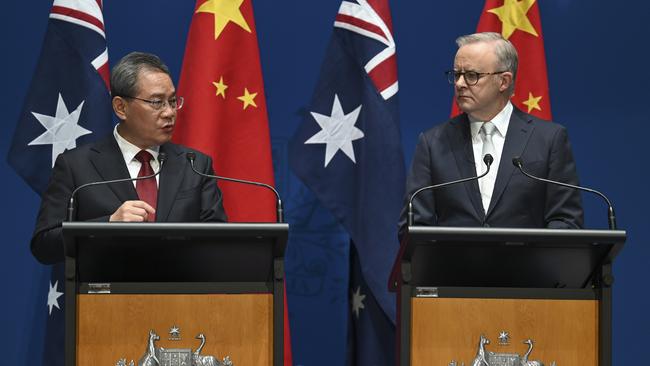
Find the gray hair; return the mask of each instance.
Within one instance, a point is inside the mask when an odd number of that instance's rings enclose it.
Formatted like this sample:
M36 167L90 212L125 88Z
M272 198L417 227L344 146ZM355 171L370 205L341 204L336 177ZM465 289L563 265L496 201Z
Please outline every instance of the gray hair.
M110 82L111 92L112 97L119 96L125 97L134 96L138 93L137 86L137 78L141 70L160 71L165 73L171 77L168 67L162 61L159 57L153 54L138 52L131 52L122 58L113 68L111 72L111 78Z
M507 71L511 72L513 76L511 85L509 89L510 95L514 92L515 81L518 68L518 56L517 51L512 43L508 40L502 37L501 33L489 32L484 32L480 33L476 33L459 37L455 40L459 48L466 45L477 43L496 43L495 49L495 53L497 57L497 61L500 68L498 71Z

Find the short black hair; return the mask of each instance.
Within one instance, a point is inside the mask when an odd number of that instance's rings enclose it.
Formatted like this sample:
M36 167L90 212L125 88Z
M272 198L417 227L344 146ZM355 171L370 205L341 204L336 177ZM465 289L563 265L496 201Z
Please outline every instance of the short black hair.
M162 61L159 57L153 54L141 52L131 52L122 58L113 68L111 72L111 78L110 83L111 93L112 97L119 96L125 97L134 96L138 93L137 86L137 78L141 70L147 70L160 71L165 73L171 77L168 67Z

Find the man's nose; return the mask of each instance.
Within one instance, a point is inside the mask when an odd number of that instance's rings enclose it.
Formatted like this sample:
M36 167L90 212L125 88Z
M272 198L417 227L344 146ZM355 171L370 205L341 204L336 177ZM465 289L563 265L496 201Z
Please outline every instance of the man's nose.
M176 114L176 108L172 107L169 103L165 103L162 108L161 111L161 115L166 116L172 116Z
M458 88L467 87L467 84L465 80L465 77L462 73L455 81L455 87Z

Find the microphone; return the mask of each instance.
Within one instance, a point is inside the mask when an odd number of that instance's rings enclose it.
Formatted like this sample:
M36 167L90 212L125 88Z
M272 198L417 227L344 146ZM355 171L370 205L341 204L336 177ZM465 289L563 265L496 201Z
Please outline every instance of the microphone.
M516 167L526 176L532 179L569 188L580 190L596 194L603 198L608 206L608 225L610 230L616 230L616 220L615 216L614 209L609 199L602 193L596 190L579 186L547 179L534 176L530 174L523 169L523 161L519 156L512 158L512 164Z
M277 223L283 223L283 210L282 201L279 194L275 188L267 184L259 182L250 181L239 179L215 175L206 174L201 172L197 171L194 165L194 162L196 158L196 154L193 152L187 152L186 157L190 164L193 171L197 174L204 177L209 178L233 182L252 185L257 186L264 187L271 190L275 194L276 198L276 211Z
M127 178L111 180L103 181L92 182L83 184L75 189L73 191L70 198L68 208L68 217L67 221L72 223L74 215L74 199L76 195L79 191L88 187L100 185L117 183L124 182L143 180L153 178L159 175L162 170L164 163L166 159L166 152L159 152L158 159L160 166L157 172L153 174L145 176L133 178Z
M482 174L480 176L465 178L449 182L442 183L423 187L414 192L411 196L409 200L408 207L408 225L411 226L413 225L413 207L412 203L415 197L421 192L425 190L436 190L436 189L465 182L473 180L477 180L487 175L494 160L491 154L486 154L483 159L483 161L487 167L486 171Z

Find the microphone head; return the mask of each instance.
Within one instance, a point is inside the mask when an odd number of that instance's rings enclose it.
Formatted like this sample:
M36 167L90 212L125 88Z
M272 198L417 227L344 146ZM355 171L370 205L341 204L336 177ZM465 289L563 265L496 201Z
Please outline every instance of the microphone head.
M486 154L483 159L484 162L487 166L491 166L494 160L491 154Z
M195 153L190 151L191 152L187 152L186 155L187 160L193 163L196 158L196 154Z
M164 163L167 157L167 154L164 152L159 152L158 156L158 160L161 165Z
M519 157L517 156L512 159L513 166L520 168L523 166L523 160Z

